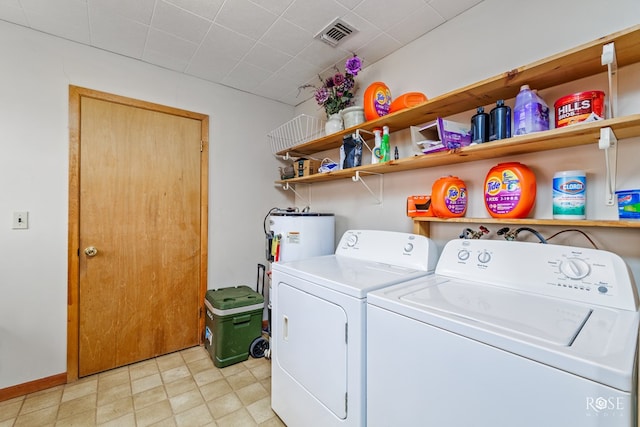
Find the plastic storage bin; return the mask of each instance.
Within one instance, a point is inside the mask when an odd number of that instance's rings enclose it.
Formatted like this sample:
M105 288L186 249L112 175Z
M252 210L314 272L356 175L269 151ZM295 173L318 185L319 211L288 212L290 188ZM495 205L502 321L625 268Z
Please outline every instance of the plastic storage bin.
M239 286L207 291L205 302L206 310L205 335L205 347L208 351L216 367L222 368L248 359L250 348L254 340L260 338L262 333L262 317L264 305L264 297L247 286Z

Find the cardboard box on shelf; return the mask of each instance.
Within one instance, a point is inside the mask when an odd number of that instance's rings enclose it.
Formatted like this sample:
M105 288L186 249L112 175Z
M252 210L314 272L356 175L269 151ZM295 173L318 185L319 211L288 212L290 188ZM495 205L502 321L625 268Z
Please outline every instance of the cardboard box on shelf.
M317 160L309 159L299 159L297 162L297 172L296 176L299 177L308 176L317 173L322 161Z
M423 154L460 148L470 145L471 140L470 125L439 118L423 126L411 126L410 129L413 143L418 147Z

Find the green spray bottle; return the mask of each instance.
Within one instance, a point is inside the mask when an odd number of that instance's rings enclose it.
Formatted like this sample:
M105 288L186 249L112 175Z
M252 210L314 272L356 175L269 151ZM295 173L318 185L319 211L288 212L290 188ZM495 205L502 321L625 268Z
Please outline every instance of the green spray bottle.
M381 157L380 162L387 162L390 160L390 156L389 127L387 126L383 126L383 132L380 150Z

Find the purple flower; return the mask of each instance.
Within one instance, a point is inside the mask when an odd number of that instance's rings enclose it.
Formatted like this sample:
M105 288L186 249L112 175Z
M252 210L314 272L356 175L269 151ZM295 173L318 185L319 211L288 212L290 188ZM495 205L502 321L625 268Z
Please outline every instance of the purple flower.
M322 87L316 90L315 97L316 101L319 105L323 105L328 99L329 97L329 93L327 89L328 88Z
M361 70L362 66L362 62L360 58L356 55L354 53L354 56L346 61L345 66L346 71L354 76L357 76L358 72Z
M355 82L354 78L362 67L362 61L354 54L345 64L345 73L343 73L334 66L336 73L332 76L325 79L319 75L319 79L321 83L320 88L312 84L302 85L299 89L311 88L315 89L314 97L317 103L324 108L325 112L329 115L336 113L352 104L355 90Z
M335 86L335 85L334 81L332 77L325 79L324 86L326 88L331 88Z

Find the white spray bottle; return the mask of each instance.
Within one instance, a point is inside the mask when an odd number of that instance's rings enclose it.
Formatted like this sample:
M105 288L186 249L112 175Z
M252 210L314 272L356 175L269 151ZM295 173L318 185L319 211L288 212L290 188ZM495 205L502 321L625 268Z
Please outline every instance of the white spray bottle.
M371 162L371 164L375 164L379 163L382 156L380 151L381 147L382 138L381 133L381 129L377 128L373 130L374 136L374 147L372 151Z

